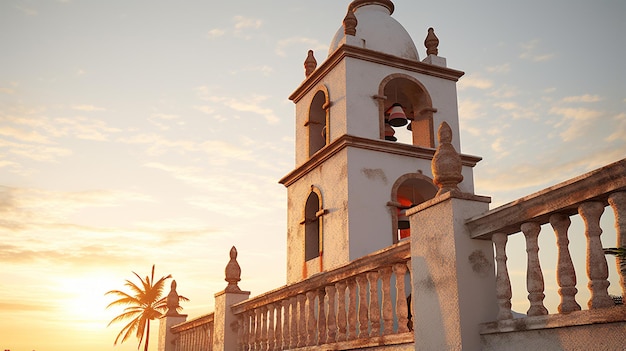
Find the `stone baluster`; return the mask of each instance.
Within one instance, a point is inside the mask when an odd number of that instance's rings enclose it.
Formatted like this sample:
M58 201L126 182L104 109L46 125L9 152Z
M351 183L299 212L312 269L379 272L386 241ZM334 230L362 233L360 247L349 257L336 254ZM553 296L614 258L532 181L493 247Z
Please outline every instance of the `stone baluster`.
M564 313L581 310L580 306L576 301L575 296L578 291L576 287L576 276L572 260L570 255L569 246L568 231L571 221L568 216L561 214L552 214L549 219L550 223L554 230L557 240L558 257L557 270L557 282L559 285L559 293L561 297L561 302L558 307L559 313Z
M275 342L275 307L273 304L269 304L271 305L268 305L268 315L267 346L267 350L272 351L274 350Z
M255 339L255 334L256 332L255 325L256 327L254 310L253 310L249 312L248 313L249 326L248 341L248 349L251 350L255 350L255 345L254 347Z
M368 309L367 302L368 284L367 277L365 273L357 275L356 280L358 284L358 292L359 297L358 310L358 314L359 328L358 332L357 337L364 338L368 336L368 329L369 325L368 320Z
M512 295L511 284L506 263L507 261L506 248L506 244L508 240L508 236L503 233L496 233L492 235L492 241L495 247L497 267L496 272L496 296L498 303L498 313L497 320L504 320L511 319L513 318L511 310L511 301Z
M336 283L337 297L337 323L338 331L336 341L340 342L342 341L346 341L347 322L346 309L346 303L345 294L347 285L345 281L340 281Z
M408 309L408 327L410 331L414 331L414 319L413 312L414 314L413 301L412 295L411 292L408 297L407 295ZM411 289L412 287L413 271L412 262L410 258L409 258L406 263L409 275L409 282Z
M544 292L544 280L542 270L540 264L538 252L539 253L538 238L541 228L539 224L532 222L528 222L521 225L521 229L525 236L526 240L527 262L527 282L528 298L530 302L530 307L527 312L528 316L546 315L548 312L543 303L545 297Z
M353 276L347 279L348 285L348 290L349 294L348 303L348 325L346 337L347 340L352 340L356 338L357 330L356 322L357 320L357 313L356 306L357 308L356 293L356 280Z
M335 305L336 297L336 289L335 285L330 285L325 287L325 291L328 298L327 328L326 343L334 343L336 340L337 332L336 309Z
M369 305L368 312L369 310L369 319L371 323L370 337L376 337L380 335L380 308L378 296L378 280L379 274L377 271L367 272L367 277L369 284L369 292L370 296Z
M275 323L274 340L274 346L271 350L282 350L282 326L283 328L282 319L282 303L277 301L274 305L276 319Z
M291 304L290 325L290 348L294 348L297 347L298 339L298 316L297 297L293 296L290 300Z
M283 318L282 341L282 346L281 350L289 349L291 347L290 338L290 303L289 299L286 299L281 302L283 309Z
M617 247L621 247L626 248L626 192L619 192L610 195L608 201L614 212L617 243ZM620 283L622 291L622 296L626 298L626 259L622 261L617 258L617 272L620 273Z
M327 320L325 308L325 290L326 289L322 288L317 291L318 297L318 322L317 326L318 334L317 345L321 345L326 341L327 329L326 320Z
M297 347L302 347L306 346L306 295L302 294L297 295L298 307L298 326L297 330L298 334L297 343Z
M261 309L261 351L267 351L268 349L269 330L268 323L268 314L269 310L268 306L262 306Z
M261 308L256 308L255 311L255 333L254 350L257 351L262 351L262 318L261 314L262 314Z
M382 291L381 295L382 303L383 327L383 335L388 335L393 333L393 311L391 297L391 283L392 267L384 267L379 271L381 276L382 284Z
M396 313L398 320L398 333L404 333L409 331L408 324L408 311L405 288L405 277L407 270L406 263L402 262L393 265L393 270L396 276Z
M316 333L316 326L317 322L315 318L315 299L317 295L316 291L307 291L306 294L307 307L306 324L306 345L309 346L315 345L317 336Z
M585 224L585 235L587 239L587 253L586 262L587 273L589 280L588 286L591 293L591 297L587 304L590 309L601 308L614 306L614 301L608 294L609 281L607 280L608 276L608 265L604 254L600 237L602 230L599 225L600 218L604 210L604 204L597 202L587 202L580 205L578 211Z
M239 349L243 351L247 351L249 350L248 345L248 338L250 327L250 321L248 317L248 314L244 312L240 315L239 319L241 324L241 326L239 329L240 332L239 337ZM212 330L210 334L213 334Z

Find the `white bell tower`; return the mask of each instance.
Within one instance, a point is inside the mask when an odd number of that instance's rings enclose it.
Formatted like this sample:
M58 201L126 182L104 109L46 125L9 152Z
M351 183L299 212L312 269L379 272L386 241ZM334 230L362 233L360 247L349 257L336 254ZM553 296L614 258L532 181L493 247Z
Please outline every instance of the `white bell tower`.
M410 235L404 210L434 197L437 191L432 179L431 162L437 146L436 130L445 121L452 129L452 144L460 154L459 124L456 85L463 72L447 68L445 58L437 56L438 40L430 28L425 43L427 50L425 59L420 61L414 42L403 26L393 18L394 4L389 0L355 0L350 4L342 25L333 39L326 60L318 67L311 50L305 62L306 78L289 98L296 104L296 168L279 181L288 188L287 283L294 283L319 272L334 268L394 244ZM461 154L463 180L459 185L460 191L473 193L472 169L481 158ZM395 132L408 127L408 144L396 141Z

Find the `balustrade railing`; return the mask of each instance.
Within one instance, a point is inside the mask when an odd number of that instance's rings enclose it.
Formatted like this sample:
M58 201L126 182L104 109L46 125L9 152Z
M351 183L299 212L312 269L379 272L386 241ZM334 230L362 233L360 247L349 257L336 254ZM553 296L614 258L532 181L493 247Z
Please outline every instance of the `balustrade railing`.
M320 345L341 343L341 349L349 349L379 344L383 340L388 344L413 343L413 335L410 331L409 313L405 283L410 265L410 249L409 242L405 241L386 249L356 260L345 266L326 272L321 273L301 282L275 290L232 306L233 313L239 317L239 338L241 350L287 350L310 347Z
M466 223L474 239L491 239L495 247L497 268L496 273L496 295L499 307L498 320L512 319L511 304L511 283L507 267L506 245L509 234L523 233L526 242L527 262L526 280L530 307L527 312L528 316L547 315L548 311L544 305L544 277L538 254L539 248L537 240L541 230L541 225L550 223L556 236L557 267L556 272L556 280L559 286L560 303L558 307L558 313L565 313L582 310L576 299L576 274L570 253L568 230L571 222L570 217L578 214L585 224L584 236L586 243L586 271L589 282L590 298L586 305L591 309L595 309L615 306L614 301L608 293L608 267L601 238L600 218L608 205L614 212L618 246L626 246L626 159L612 164L515 201L468 220ZM622 294L626 296L626 288L623 275L621 281ZM573 240L583 240L582 236L573 236ZM605 246L613 246L612 242Z
M176 326L172 327L171 332L177 336L174 338L175 348L176 351L211 351L213 348L214 314L212 313L207 315L191 320Z

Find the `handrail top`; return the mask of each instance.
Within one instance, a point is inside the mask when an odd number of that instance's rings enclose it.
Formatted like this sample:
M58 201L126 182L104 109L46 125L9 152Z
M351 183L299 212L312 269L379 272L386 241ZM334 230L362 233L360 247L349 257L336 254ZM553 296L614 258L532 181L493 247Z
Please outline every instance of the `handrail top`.
M214 312L203 315L181 323L173 326L172 325L171 329L173 333L178 333L187 330L192 329L204 324L211 323L214 321Z
M519 232L521 224L532 221L541 225L549 222L549 217L553 214L560 213L570 216L577 213L578 206L584 202L597 201L607 204L607 200L611 193L622 191L626 191L626 158L539 191L488 211L483 214L467 219L466 224L473 239L490 239L494 233L503 233L509 235Z
M386 264L390 264L405 261L410 257L410 240L404 240L366 256L356 259L344 265L328 271L318 273L302 281L288 285L283 286L239 303L232 306L232 313L237 314L241 313L246 310L263 306L283 300L286 298L302 294L316 288L320 288L344 279L379 268L382 260Z

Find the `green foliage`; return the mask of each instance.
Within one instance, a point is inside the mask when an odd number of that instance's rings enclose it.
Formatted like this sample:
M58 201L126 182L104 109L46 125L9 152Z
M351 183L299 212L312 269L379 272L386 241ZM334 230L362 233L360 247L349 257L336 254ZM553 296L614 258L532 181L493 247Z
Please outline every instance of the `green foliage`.
M105 295L113 295L119 298L111 303L106 308L117 306L124 306L123 312L111 320L108 325L130 319L130 322L124 326L115 339L114 345L124 342L134 335L139 340L138 349L140 348L145 336L144 350L147 351L150 332L150 321L159 318L167 309L166 297L162 297L166 280L171 278L171 275L164 276L155 281L154 277L155 267L153 264L152 269L151 276L147 276L143 280L137 273L132 272L139 280L139 285L127 279L124 284L130 291L130 293L119 290L112 290L105 293ZM189 300L181 295L179 299L183 301Z
M615 248L603 248L604 253L609 255L613 255L616 256L619 261L620 265L620 272L622 276L626 278L626 247L619 247Z

